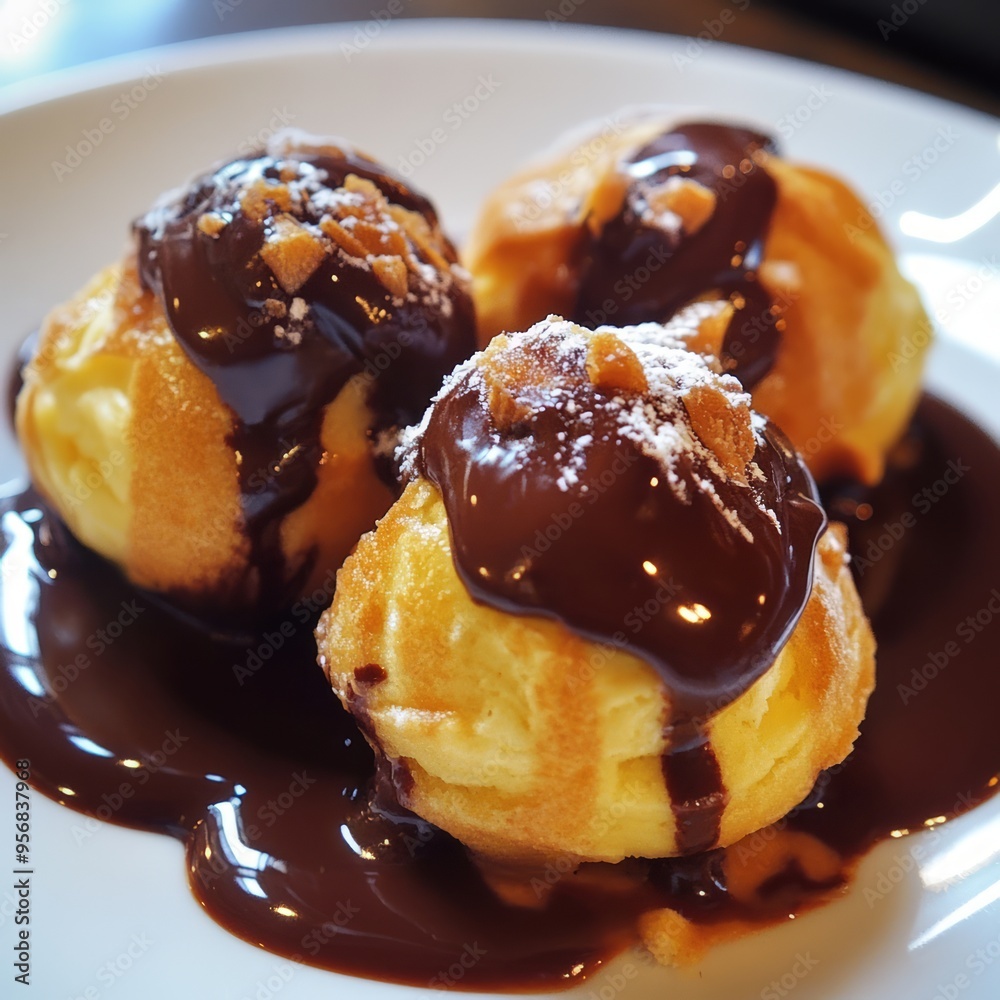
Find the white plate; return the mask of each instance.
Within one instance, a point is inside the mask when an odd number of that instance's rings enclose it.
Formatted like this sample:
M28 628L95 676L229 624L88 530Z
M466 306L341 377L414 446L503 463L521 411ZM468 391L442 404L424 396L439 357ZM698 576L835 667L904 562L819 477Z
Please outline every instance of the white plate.
M162 190L286 121L314 131L341 133L397 168L423 148L436 128L445 136L411 178L437 201L452 232L464 232L482 195L511 169L568 126L640 101L698 106L716 115L749 118L776 130L790 155L828 166L852 180L870 198L889 202L883 221L940 314L945 331L934 351L928 382L999 436L1000 316L1000 219L988 217L1000 198L998 121L954 105L831 69L714 43L604 30L481 22L432 22L303 29L178 46L55 76L30 89L0 91L0 300L3 304L3 349L7 354L41 316L123 248L129 222ZM934 833L884 844L868 857L849 897L795 922L717 950L692 975L653 969L631 979L626 955L580 989L580 997L783 998L794 989L795 1000L983 999L1000 997L1000 798ZM401 1000L424 992L297 967L228 935L203 914L186 887L181 846L170 839L91 822L38 796L34 797L33 997L262 1000L331 997ZM13 996L11 895L0 888L0 995ZM67 173L53 166L105 119L101 141ZM0 451L1 479L16 472L17 460L8 435ZM906 211L953 221L923 228L952 243L917 238L922 220ZM13 799L11 774L0 768L0 815ZM863 890L891 884L893 889L870 906ZM467 100L480 106L464 120L448 110Z

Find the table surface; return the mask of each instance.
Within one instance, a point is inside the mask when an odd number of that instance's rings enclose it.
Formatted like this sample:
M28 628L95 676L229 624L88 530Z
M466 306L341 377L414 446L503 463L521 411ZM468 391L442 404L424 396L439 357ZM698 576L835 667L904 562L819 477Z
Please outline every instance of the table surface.
M949 54L944 33L931 58L920 58L920 40L934 35L935 24L964 27L966 38L993 30L1000 6L995 0L921 0L913 15L899 15L902 23L887 32L873 11L881 10L879 0L830 0L806 5L813 14L822 8L825 21L798 12L792 0L504 0L270 0L0 0L0 87L21 88L38 75L114 55L183 40L291 25L370 19L375 12L400 10L399 17L446 17L473 16L554 19L710 37L834 65L919 89L1000 115L1000 78L984 83L983 73L970 74L970 63L957 48ZM892 2L885 0L885 15L892 17Z

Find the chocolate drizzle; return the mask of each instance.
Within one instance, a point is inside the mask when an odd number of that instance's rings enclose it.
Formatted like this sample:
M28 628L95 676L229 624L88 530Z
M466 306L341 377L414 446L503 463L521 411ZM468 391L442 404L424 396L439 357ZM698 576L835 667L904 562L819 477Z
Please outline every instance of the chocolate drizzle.
M432 205L372 161L346 147L319 145L305 137L280 135L266 149L222 165L161 202L135 224L139 273L144 286L157 294L177 340L191 361L210 378L236 419L231 441L237 456L244 520L264 607L281 606L309 572L309 566L285 567L280 536L282 519L307 499L315 486L322 453L320 434L324 410L353 375L376 374L365 394L374 412L373 432L415 421L445 374L474 348L474 320L469 292L453 270L456 254L440 231ZM350 176L372 182L385 199L374 237L386 244L367 259L348 252L326 236L331 220L346 220L364 195L343 189ZM396 294L379 278L379 256L389 260L401 236L406 248L402 294ZM366 237L372 246L371 220L353 219L351 232ZM399 209L415 213L422 221L415 239Z
M706 452L683 447L668 469L621 428L621 400L591 384L585 370L583 338L577 335L574 359L563 362L544 338L531 331L512 341L510 365L517 371L529 370L540 384L519 401L531 412L504 430L498 427L479 368L471 367L436 400L419 444L418 468L439 488L447 511L455 567L473 598L510 613L557 619L588 639L634 653L659 671L669 695L665 773L677 816L681 850L699 851L715 843L725 795L707 734L710 716L742 694L771 666L797 622L812 589L814 549L826 523L811 476L780 433L765 420L758 425L753 456L761 478L742 484L709 468ZM671 407L657 419L688 421L679 399L649 396L643 405Z
M661 763L676 825L678 850L681 854L689 855L715 848L718 841L723 813L728 799L719 764L704 726L695 721L676 718L666 727L665 738L666 747Z
M183 840L191 888L208 915L239 936L286 957L346 973L420 986L447 985L440 976L466 956L458 989L543 991L565 988L601 971L610 957L634 941L636 916L654 906L671 907L707 929L719 921L779 922L825 899L861 853L894 830L923 828L925 819L961 813L995 793L1000 747L997 641L1000 612L1000 449L968 420L935 400L924 400L906 468L892 467L885 484L871 494L841 488L829 501L848 517L862 594L878 601L879 681L854 752L783 825L785 833L809 832L844 859L840 875L816 884L791 871L761 887L750 904L732 895L724 851L612 869L607 890L598 879L559 879L544 910L510 907L496 898L455 841L425 824L373 815L365 806L373 756L315 665L310 620L291 619L298 631L272 655L261 657L273 625L244 641L228 641L161 611L106 564L81 548L32 494L3 499L0 647L0 755L8 763L28 756L37 789L81 812ZM946 473L950 460L968 469L937 502L916 508L912 500ZM98 656L93 642L123 612L123 602L142 611ZM961 650L942 670L925 667L952 641ZM908 511L915 521L897 540L888 529ZM66 905L81 904L71 881L62 889ZM478 961L468 962L470 942L479 946ZM903 702L901 684L916 692Z
M780 340L781 319L758 275L769 225L777 198L776 184L761 164L761 151L776 152L772 138L750 130L709 123L690 123L664 133L636 152L623 167L630 181L621 211L584 244L581 258L578 296L572 318L592 326L608 317L620 326L648 321L666 322L683 306L712 292L730 300L735 309L723 342L721 357L724 369L737 377L750 390L772 369ZM715 193L715 210L703 227L693 233L656 224L656 213L647 205L651 190L673 178L690 179Z

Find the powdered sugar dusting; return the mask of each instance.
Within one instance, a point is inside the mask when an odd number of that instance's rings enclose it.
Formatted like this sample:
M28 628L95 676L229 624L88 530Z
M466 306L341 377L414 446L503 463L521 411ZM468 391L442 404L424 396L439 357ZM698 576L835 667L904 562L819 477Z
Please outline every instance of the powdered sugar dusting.
M342 185L335 184L328 171L300 157L319 152L339 158L348 153L360 156L348 144L314 137L295 129L284 129L269 140L261 157L245 166L233 191L234 204L241 204L248 193L271 201L263 222L266 242L280 235L275 221L290 217L328 253L335 253L346 263L365 272L374 270L381 280L383 272L376 264L397 259L404 267L395 280L384 282L395 304L420 302L449 316L455 287L468 288L471 280L466 272L443 257L441 250L445 241L431 220L391 202L390 196L378 186L349 172ZM302 324L308 320L304 316L295 318Z
M684 504L692 502L692 488L707 496L733 530L751 543L754 537L737 510L726 506L715 485L721 482L737 489L749 505L764 513L780 529L777 519L764 500L765 475L752 460L739 478L732 478L715 452L704 443L694 429L684 400L694 388L705 387L719 394L735 410L746 411L751 399L735 378L719 373L714 361L685 349L683 335L653 322L625 328L599 327L594 333L610 332L628 346L640 362L649 388L642 393L604 393L594 388L587 371L587 353L593 333L555 315L522 333L509 335L506 347L490 349L503 352L499 361L491 361L483 351L462 364L446 379L420 424L403 432L397 454L405 479L420 475L419 449L435 403L457 390L471 388L480 394L482 406L488 410L490 389L483 369L491 363L503 366L507 352L530 359L528 373L521 368L505 385L529 432L515 435L493 428L490 445L503 452L505 462L528 463L534 444L530 429L536 417L544 413L560 417L563 428L556 435L554 482L561 492L586 492L585 474L589 452L595 444L595 410L600 409L603 417L611 416L620 442L632 442L643 454L655 460L662 471L662 480ZM751 425L757 446L762 445L765 422L754 415Z

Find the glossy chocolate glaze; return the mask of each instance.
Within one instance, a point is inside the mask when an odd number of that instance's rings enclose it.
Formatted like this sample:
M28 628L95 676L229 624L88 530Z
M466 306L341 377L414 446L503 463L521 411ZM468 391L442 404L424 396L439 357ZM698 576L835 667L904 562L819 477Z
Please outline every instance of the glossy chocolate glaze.
M669 906L706 925L737 918L774 923L827 897L831 881L809 886L793 869L772 880L752 907L727 892L724 851L675 860L615 866L612 887L602 890L601 866L587 866L594 879L557 878L547 908L530 910L500 904L455 841L412 818L385 816L366 805L373 766L371 752L313 664L312 607L303 603L288 616L295 636L278 640L279 622L243 642L214 637L159 610L101 561L78 547L30 494L4 500L0 694L0 753L7 762L28 756L37 788L84 813L178 837L185 843L192 890L212 917L239 936L286 956L338 971L420 985L442 985L448 969L476 948L481 953L457 982L459 989L556 989L580 981L634 940L634 916L652 906ZM849 514L854 551L862 555L908 512L913 524L859 577L862 593L878 599L879 679L855 752L788 819L786 829L808 831L840 852L847 872L856 856L894 829L918 829L928 817L953 816L990 795L1000 759L1000 673L995 666L1000 616L978 615L1000 586L1000 450L966 419L935 400L924 400L909 465L890 472L885 486L860 498L847 488L829 500L834 511ZM924 514L913 498L945 476L950 460L968 469ZM961 651L935 674L922 666L952 641ZM932 679L904 703L899 686L915 688L913 670Z
M764 478L752 488L716 474L696 452L681 448L672 471L688 499L681 499L661 461L623 433L612 394L591 384L584 370L585 342L580 338L573 372L566 378L575 404L571 413L563 404L559 369L545 342L531 349L532 360L545 374L545 386L533 399L533 412L502 431L489 410L476 370L467 373L436 402L420 444L419 469L440 488L448 516L455 564L468 589L479 600L511 613L555 618L588 638L627 649L651 663L661 674L684 718L708 717L743 693L772 663L793 628L811 592L813 553L826 521L811 477L781 433L765 419L756 433L754 460ZM708 496L710 489L752 535L752 542L738 531ZM647 606L658 609L639 627L630 626L634 612ZM573 478L563 477L569 441L574 443ZM774 511L780 530L762 507Z
M725 334L721 358L724 368L737 376L749 390L772 368L780 340L781 322L778 311L757 277L777 193L775 182L759 163L761 151L775 152L774 139L750 130L712 123L683 124L649 142L625 163L629 184L621 211L584 244L580 263L579 292L572 319L593 326L594 318L607 315L619 326L651 321L665 322L685 305L712 291L731 301L736 309ZM674 177L691 179L716 195L715 211L702 228L693 234L658 227L650 221L645 200L650 189Z
M567 377L547 342L526 341L520 349L530 352L532 370L544 373L544 387L533 394L531 415L501 430L490 410L477 368L469 372L436 401L420 444L418 467L441 491L448 517L454 563L472 597L509 613L554 618L589 639L634 653L660 672L670 696L664 773L674 804L681 850L692 853L715 845L726 797L704 722L750 687L772 664L796 624L812 589L814 548L826 524L811 477L781 434L765 420L757 433L754 460L763 477L751 487L715 473L700 453L683 448L672 471L622 432L615 395L592 385L584 371L586 347L581 337ZM740 533L710 498L709 490L738 518L753 540ZM565 478L567 441L574 442L573 477ZM575 405L571 413L564 405L563 382Z
M280 536L281 520L306 500L316 485L323 411L352 376L365 372L375 375L366 394L374 413L372 432L416 421L446 373L474 349L474 315L469 292L448 267L458 259L441 232L431 204L377 164L351 149L317 144L305 139L273 141L267 150L223 164L162 201L134 224L140 280L159 297L173 332L189 358L213 383L236 419L231 445L237 451L245 524L264 607L278 607L295 592L311 567L284 567ZM441 270L418 243L408 240L419 274L411 267L408 295L395 298L368 262L341 250L321 233L322 222L339 212L336 192L350 175L373 182L390 203L419 214L448 264ZM302 286L287 292L260 252L290 218L305 227L325 252ZM299 298L308 309L304 318L296 320L292 303ZM289 181L302 196L285 202ZM268 193L260 207L251 196L262 189ZM386 214L384 224L398 231L400 225Z

